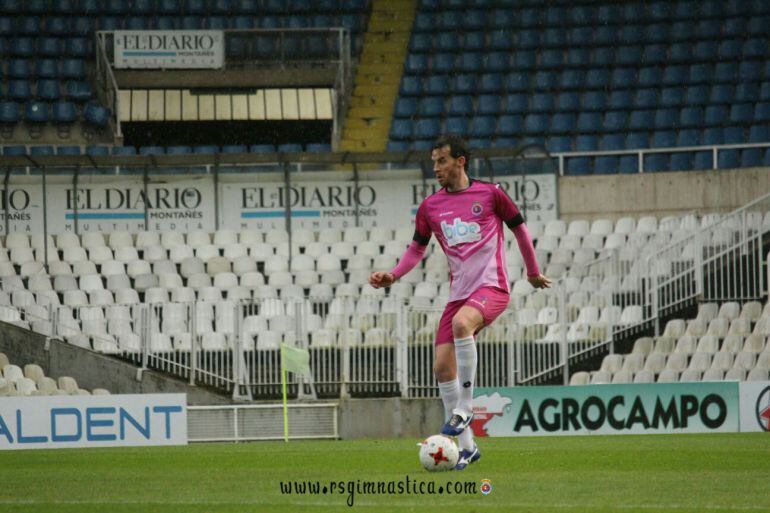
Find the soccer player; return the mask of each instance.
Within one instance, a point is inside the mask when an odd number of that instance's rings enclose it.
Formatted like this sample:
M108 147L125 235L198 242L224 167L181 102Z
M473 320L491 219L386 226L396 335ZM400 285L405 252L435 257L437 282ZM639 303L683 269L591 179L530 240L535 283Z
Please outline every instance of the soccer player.
M431 153L434 172L441 189L424 200L416 213L414 239L394 269L388 272L372 272L368 282L375 288L388 287L420 263L433 233L447 257L450 270L450 296L436 332L434 372L448 420L441 430L444 435L457 436L461 455L455 470L461 470L480 458L480 452L473 439L472 430L468 429L473 417L472 401L474 381L478 358L474 335L500 315L509 304L509 286L507 278L503 222L513 231L525 263L530 284L537 289L549 287L552 281L540 273L535 256L534 246L521 214L508 195L496 184L470 179L466 171L470 154L464 139L449 135L436 140Z

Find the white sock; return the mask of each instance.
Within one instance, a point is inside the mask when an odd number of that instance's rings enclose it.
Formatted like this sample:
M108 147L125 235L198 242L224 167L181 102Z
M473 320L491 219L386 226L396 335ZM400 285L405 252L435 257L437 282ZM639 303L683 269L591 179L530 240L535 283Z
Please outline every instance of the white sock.
M475 444L474 443L473 430L469 427L462 432L458 437L458 445L460 450L471 450Z
M438 383L439 392L445 408L445 422L449 419L453 413L454 408L456 407L459 395L459 384L456 378L448 382Z
M456 360L457 364L457 378L459 386L459 397L455 409L455 413L459 413L466 417L472 414L473 410L472 406L474 382L478 358L476 347L473 336L454 340Z

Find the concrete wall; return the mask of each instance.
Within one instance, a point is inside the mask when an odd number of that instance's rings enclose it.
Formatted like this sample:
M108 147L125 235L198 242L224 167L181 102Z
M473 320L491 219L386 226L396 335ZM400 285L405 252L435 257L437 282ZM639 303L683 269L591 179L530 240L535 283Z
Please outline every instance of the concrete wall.
M151 393L186 393L189 405L206 404L227 404L232 402L228 397L201 387L192 386L181 380L157 372L149 371L141 373L141 380L137 380L137 367L121 360L77 347L58 340L51 339L46 350L46 337L42 335L5 323L0 323L0 351L6 354L12 363L21 367L29 363L35 363L41 366L47 375L51 377L70 376L76 379L79 386L84 389L105 388L114 394Z
M428 399L375 398L371 399L348 399L339 401L338 416L338 424L339 434L342 439L379 438L398 438L402 437L420 439L439 432L444 422L444 408L440 399Z
M607 218L615 220L622 216L640 217L646 215L666 216L710 212L729 212L770 191L770 168L753 168L749 169L688 172L654 173L569 177L560 177L558 186L560 216L565 220Z

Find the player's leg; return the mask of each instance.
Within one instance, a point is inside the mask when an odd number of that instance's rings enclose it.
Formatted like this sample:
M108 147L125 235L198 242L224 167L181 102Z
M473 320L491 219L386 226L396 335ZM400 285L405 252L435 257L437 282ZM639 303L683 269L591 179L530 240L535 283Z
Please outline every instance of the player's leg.
M433 369L446 414L445 421L450 418L457 403L459 392L459 385L457 380L455 354L453 343L452 326L452 318L462 302L455 302L447 304L439 323L435 341L435 352Z

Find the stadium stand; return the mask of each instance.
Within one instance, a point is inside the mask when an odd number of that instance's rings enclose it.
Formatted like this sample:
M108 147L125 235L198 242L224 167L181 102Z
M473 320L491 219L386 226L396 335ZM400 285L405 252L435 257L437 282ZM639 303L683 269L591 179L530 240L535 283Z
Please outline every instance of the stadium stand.
M36 364L27 364L23 368L12 364L4 353L0 353L0 396L28 396L33 395L38 396L61 395L109 395L109 391L103 388L96 388L91 391L79 388L76 380L68 376L62 376L57 379L46 376L42 368Z

